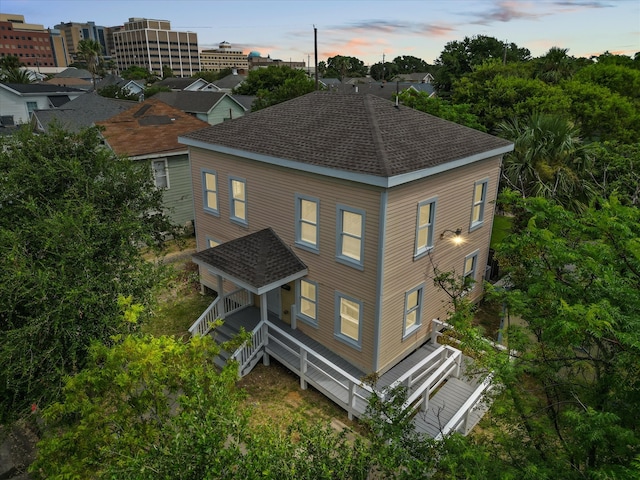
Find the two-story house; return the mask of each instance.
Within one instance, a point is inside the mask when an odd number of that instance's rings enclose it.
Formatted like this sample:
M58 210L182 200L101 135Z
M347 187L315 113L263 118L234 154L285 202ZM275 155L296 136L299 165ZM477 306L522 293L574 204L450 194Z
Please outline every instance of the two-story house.
M365 374L384 374L430 339L432 318L445 320L449 307L446 294L433 283L434 268L472 277L477 282L468 294L472 300L482 296L482 282L487 260L502 156L513 149L511 142L372 96L315 92L254 113L248 116L181 136L179 141L189 146L194 197L198 253L193 258L200 267L201 284L223 294L240 286L260 297L253 302L262 310L263 320L272 317L309 338Z
M207 123L154 98L134 104L129 108L107 119L94 123L102 128L102 135L107 145L118 155L128 157L132 160L148 163L156 188L163 190L163 204L173 223L179 226L189 226L193 223L194 211L190 170L187 148L178 142L178 136L206 127Z

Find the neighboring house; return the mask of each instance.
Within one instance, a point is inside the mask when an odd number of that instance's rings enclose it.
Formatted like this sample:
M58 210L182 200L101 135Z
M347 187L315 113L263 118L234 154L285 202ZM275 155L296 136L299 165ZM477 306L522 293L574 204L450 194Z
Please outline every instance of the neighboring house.
M80 69L73 67L68 67L61 72L57 74L52 78L56 79L71 78L75 78L85 80L91 82L92 80L92 75L88 70L84 69Z
M337 78L321 78L318 80L320 85L321 85L327 89L336 88L341 85L342 85L342 82Z
M194 196L198 262L201 284L216 291L223 300L222 313L238 304L241 292L252 292L266 330L254 330L254 345L275 349L274 340L263 340L276 321L290 338L301 334L317 347L353 367L362 374L383 375L432 338L432 319L446 320L450 307L447 294L433 285L434 268L477 281L467 294L472 301L480 300L488 255L502 156L513 149L513 143L382 99L376 96L314 92L240 118L180 136L179 141L189 147ZM300 358L291 364L304 385L314 377L307 369L307 352L297 345L285 357L301 348ZM351 376L347 408L351 415L356 405L354 380ZM323 390L330 397L338 400L337 385ZM195 323L192 331L208 331ZM454 236L463 242L454 245Z
M432 83L434 79L433 74L426 72L415 72L417 73L405 74L399 74L395 76L402 81L406 82L417 83Z
M248 76L235 73L232 73L214 82L219 91L227 93L232 93L233 89L242 84Z
M94 92L91 92L80 96L66 103L59 108L44 110L35 110L32 115L31 119L34 130L41 132L47 132L53 123L72 132L78 132L83 128L89 127L100 121L105 120L127 110L138 103L133 101L114 99L103 97Z
M93 89L93 85L91 80L86 80L81 78L67 77L60 78L54 77L54 78L46 80L42 83L44 83L52 85L68 87L72 88L76 88L85 91L89 91Z
M0 117L6 117L6 121L9 121L9 116L14 124L21 124L29 122L31 113L36 110L41 110L55 108L60 106L86 93L84 91L73 88L57 86L44 83L36 84L9 84L0 82Z
M138 96L145 91L145 87L143 79L138 81L132 80L127 80L120 77L116 75L109 74L101 80L97 82L96 88L98 91L106 87L114 85L120 88L130 94Z
M195 116L199 119L212 125L244 116L246 111L245 107L229 94L220 92L196 91L178 91L176 92L160 92L155 95L155 98L183 111L191 114Z
M104 128L102 134L107 145L117 154L148 163L157 188L163 189L163 203L174 224L181 226L193 225L194 215L192 188L187 148L178 142L177 137L205 127L209 124L156 99L152 98L135 105L125 111L95 124Z
M253 103L256 100L257 96L253 95L243 95L233 94L232 97L245 108L245 114L251 112Z
M170 88L173 91L219 91L220 89L215 85L201 78L193 78L187 77L183 78L175 77L169 77L153 84L155 86L162 86Z
M418 92L422 92L427 93L430 97L434 97L436 96L436 92L434 86L430 83L414 83L409 86L408 89L412 89Z

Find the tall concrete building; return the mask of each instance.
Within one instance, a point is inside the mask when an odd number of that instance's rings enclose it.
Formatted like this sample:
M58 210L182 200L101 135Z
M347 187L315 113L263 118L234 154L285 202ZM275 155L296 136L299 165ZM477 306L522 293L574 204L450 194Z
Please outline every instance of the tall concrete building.
M73 22L61 23L53 27L60 31L64 38L72 60L76 60L79 40L93 40L97 41L102 45L103 51L103 57L108 58L111 54L107 42L107 38L108 27L98 26L94 22L90 21L85 23Z
M35 69L39 67L64 67L68 65L65 44L63 40L55 30L45 29L43 25L26 23L23 15L0 13L0 57L13 56L18 57L21 63L26 66Z
M224 41L219 44L219 49L209 49L200 51L200 61L202 70L218 72L225 69L235 69L238 74L247 74L249 67L248 57L240 50L234 50L228 42Z
M139 18L130 18L119 31L113 32L114 48L114 55L119 71L124 70L131 66L140 66L161 77L164 65L170 67L176 77L189 77L201 70L198 51L197 34L193 32L181 32L171 30L170 21Z

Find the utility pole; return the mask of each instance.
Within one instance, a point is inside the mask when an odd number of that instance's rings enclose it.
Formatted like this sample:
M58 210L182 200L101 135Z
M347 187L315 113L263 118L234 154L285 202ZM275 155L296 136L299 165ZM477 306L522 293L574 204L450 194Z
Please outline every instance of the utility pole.
M315 90L318 91L319 89L318 68L318 58L317 37L317 29L314 24L314 38L315 60Z

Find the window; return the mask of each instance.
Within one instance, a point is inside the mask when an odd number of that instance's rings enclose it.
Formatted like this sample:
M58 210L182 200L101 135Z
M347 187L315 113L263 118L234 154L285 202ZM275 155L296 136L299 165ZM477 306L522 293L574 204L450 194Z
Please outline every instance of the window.
M230 200L231 220L247 225L246 193L246 180L234 177L230 177Z
M296 195L296 204L295 208L296 220L296 244L300 246L305 247L314 251L318 251L318 238L319 200L315 198L300 195Z
M360 348L361 344L362 310L362 302L337 292L336 293L336 323L335 334L337 338L354 347Z
M299 315L302 320L317 326L317 304L318 300L317 285L316 283L302 278L299 282L299 292L298 311Z
M219 214L218 205L217 176L216 171L202 171L203 197L204 210L210 213Z
M471 231L483 225L484 213L486 201L488 179L484 179L475 183L474 188L473 203L471 219Z
M30 116L32 112L38 108L38 106L37 102L28 102L30 101L26 102L28 113Z
M220 245L220 242L208 236L206 237L207 247L207 248L211 248Z
M473 283L475 280L476 271L477 269L478 251L476 251L466 257L465 256L463 275L465 283L467 286L466 290L469 291L473 288Z
M167 166L167 162L165 158L160 160L154 160L152 163L152 168L154 181L157 188L169 188Z
M353 266L362 267L363 263L363 239L365 215L363 211L343 206L337 206L338 223L337 228L337 259L343 263Z
M435 198L418 203L416 234L416 239L415 256L419 256L425 253L433 247L434 233L434 225L436 205L436 199Z
M421 325L421 319L423 299L423 287L419 286L405 293L405 301L404 324L403 338L418 329Z

